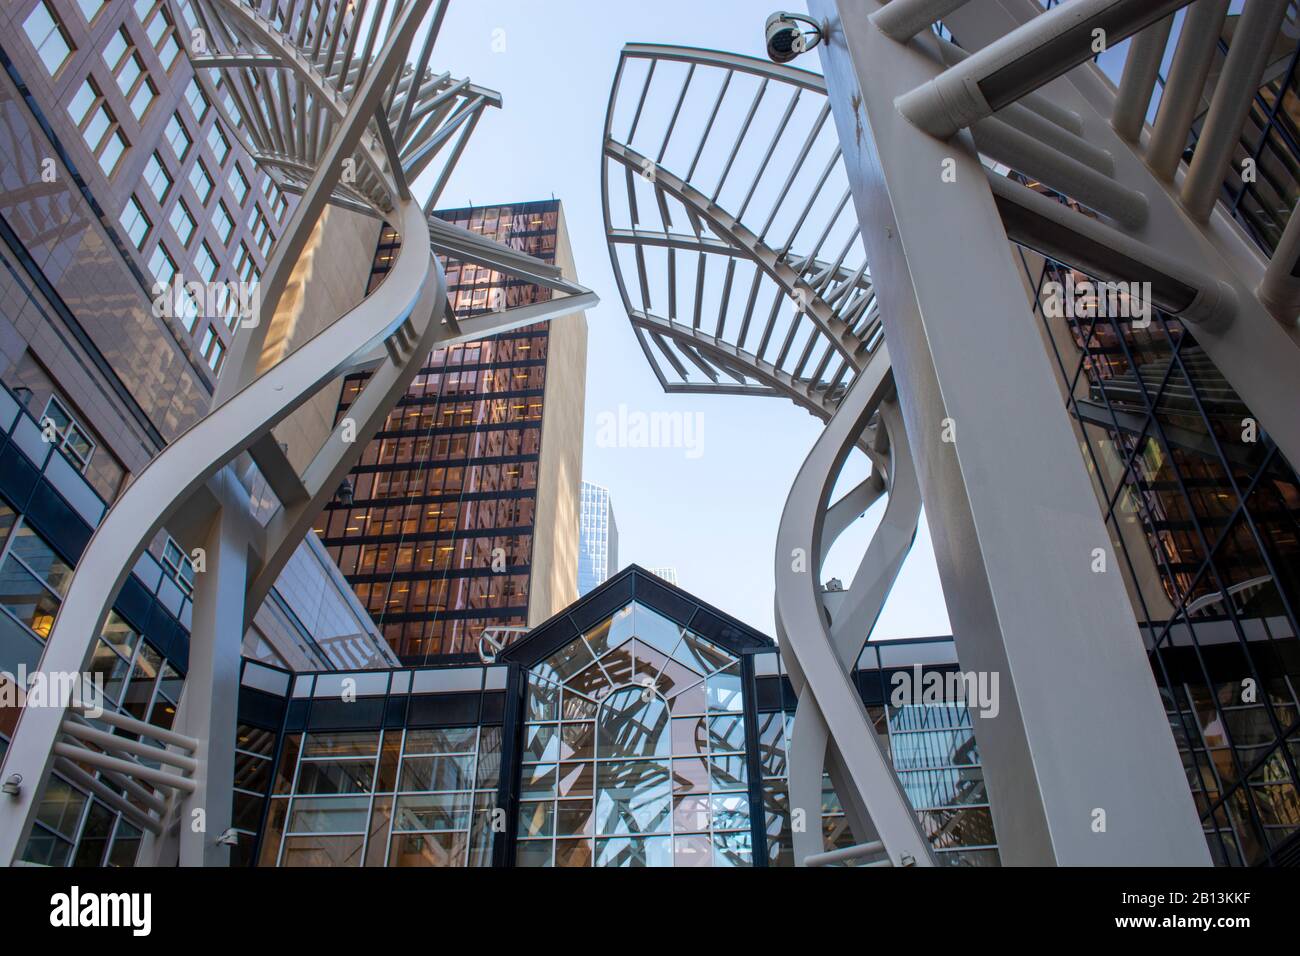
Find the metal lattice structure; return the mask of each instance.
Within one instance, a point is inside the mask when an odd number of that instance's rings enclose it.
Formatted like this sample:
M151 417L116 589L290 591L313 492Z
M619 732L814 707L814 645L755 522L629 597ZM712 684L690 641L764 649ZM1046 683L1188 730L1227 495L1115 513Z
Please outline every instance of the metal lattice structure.
M164 526L182 544L204 548L206 569L196 576L189 668L173 730L163 730L126 716L105 714L99 727L82 706L24 709L5 759L5 770L27 781L0 823L0 862L19 860L53 765L147 833L140 860L157 864L226 865L229 851L219 838L230 823L240 646L245 629L295 548L433 350L587 308L597 300L550 265L437 220L412 194L411 182L441 159L430 204L443 188L483 107L501 102L495 94L426 70L446 8L446 0L360 0L332 5L332 18L319 19L310 0L198 0L195 10L208 41L192 51L197 67L219 71L238 115L225 118L275 181L300 199L268 262L256 325L235 340L210 412L144 467L108 512L82 556L47 642L41 668L52 673L83 673L114 597L145 547ZM327 203L375 216L396 230L402 245L389 273L368 297L284 358L268 348L268 334L291 275ZM461 319L450 310L439 253L523 277L557 293L543 303ZM294 468L271 431L329 382L362 369L370 373L363 389L304 470ZM264 525L253 517L254 464L280 504ZM414 66L407 58L422 34ZM201 812L205 827L189 825Z
M921 503L897 404L878 310L823 81L807 71L735 55L676 47L629 45L622 54L606 121L603 182L606 231L620 292L638 338L666 392L784 396L830 424L801 473L790 503L810 503L812 514L790 505L781 525L776 567L800 567L797 597L777 591L777 629L798 701L791 742L790 807L808 821L794 830L795 858L805 865L830 862L821 845L822 768L829 769L860 843L849 856L883 865L931 863L929 849L852 687L844 682L876 620L916 532ZM886 512L850 590L842 595L831 626L823 610L819 571L833 542L873 504L888 493ZM833 505L828 497L852 448L863 449L875 465L871 476Z
M1154 122L1145 122L1180 0L1076 0L1045 6L1027 0L812 0L825 77L732 55L667 47L628 46L615 83L604 143L606 228L625 306L651 363L667 391L784 395L828 421L798 476L780 523L775 565L777 629L799 699L791 746L791 805L817 821L821 769L829 769L860 845L847 852L820 853L820 828L795 842L796 860L805 865L881 856L880 863L929 862L889 765L874 748L875 732L846 676L912 541L923 490L962 665L1002 674L1010 686L998 721L977 721L1001 846L1008 862L1206 862L1205 850L1123 586L1117 576L1082 573L1071 554L1113 556L1036 333L1029 332L1026 291L1009 254L1014 243L1106 282L1149 284L1149 303L1196 331L1197 341L1290 459L1300 461L1300 422L1294 417L1300 222L1294 215L1267 259L1219 204L1275 32L1294 14L1285 0L1247 0L1203 116L1196 116L1229 4L1202 0L1188 8ZM822 592L820 564L835 536L886 490L889 506L847 595ZM854 204L802 215L792 234L773 229L773 220L843 176ZM1066 745L1097 699L1116 701L1092 732L1124 743L1107 753ZM1132 38L1120 86L1108 86L1093 62L1098 35L1107 46ZM830 494L854 448L872 455L874 475L836 503ZM800 243L799 228L834 232L841 216L853 220L842 246ZM820 182L799 179L824 139L829 147ZM1122 807L1112 830L1089 827L1089 815ZM759 280L735 282L741 263L756 263ZM818 107L831 110L837 135L830 136ZM732 90L743 77L755 83L737 98ZM1179 162L1196 123L1196 148Z
M639 44L624 48L611 97L604 138L603 188L606 232L620 292L641 346L666 392L786 396L820 417L827 418L882 342L879 318L822 79L807 71L718 52Z

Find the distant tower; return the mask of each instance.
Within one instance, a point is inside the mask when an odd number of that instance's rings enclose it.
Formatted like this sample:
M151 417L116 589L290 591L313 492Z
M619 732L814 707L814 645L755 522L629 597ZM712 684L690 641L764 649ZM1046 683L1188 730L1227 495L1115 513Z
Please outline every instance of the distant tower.
M578 596L584 596L602 583L618 570L618 531L608 489L584 480L581 487L581 505L578 580Z
M671 584L678 585L678 578L676 568L669 566L649 569L650 573L661 578Z

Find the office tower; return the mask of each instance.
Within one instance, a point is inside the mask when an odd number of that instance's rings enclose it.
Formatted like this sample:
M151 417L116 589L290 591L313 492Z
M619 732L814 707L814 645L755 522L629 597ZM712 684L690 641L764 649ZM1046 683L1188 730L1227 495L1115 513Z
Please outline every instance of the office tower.
M477 652L480 634L488 627L525 628L546 619L577 597L579 505L586 350L586 319L579 314L434 352L349 476L351 502L332 501L317 523L318 533L394 650L408 663ZM560 202L546 201L435 211L435 217L559 266L572 277L573 265ZM547 299L550 291L470 263L445 262L450 301L458 316L468 317ZM377 246L372 284L385 276L396 250L387 231ZM342 419L366 378L360 375L346 380L337 415Z
M32 146L11 155L24 171L29 163L55 177L43 201L32 201L47 218L37 218L32 254L50 282L76 313L87 305L87 290L109 291L90 282L89 264L144 286L152 301L154 283L218 282L256 284L293 202L254 166L235 133L218 118L239 115L228 106L229 90L215 86L222 103L210 102L182 48L198 23L188 2L180 5L190 22L175 23L165 0L138 0L111 3L94 0L16 0L0 16L5 29L4 60L22 79L22 96L45 129L33 132ZM241 320L236 294L201 303L182 293L154 332L180 354L188 386L179 414L208 395ZM48 379L62 371L47 365L20 369L40 400L52 392ZM118 347L136 346L144 356L153 351L141 330ZM86 235L87 222L99 221L103 235ZM57 212L74 213L64 227Z
M672 584L676 585L678 582L676 567L666 566L648 569L650 573Z
M579 546L578 595L582 596L588 593L618 570L618 531L609 491L605 487L583 480L581 488L581 520Z

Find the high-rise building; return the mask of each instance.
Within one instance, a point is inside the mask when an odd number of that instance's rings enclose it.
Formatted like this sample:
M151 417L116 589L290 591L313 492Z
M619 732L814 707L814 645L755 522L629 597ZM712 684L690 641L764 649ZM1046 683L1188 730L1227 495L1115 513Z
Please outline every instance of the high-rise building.
M370 444L350 477L351 502L334 501L317 522L318 533L394 650L408 663L477 652L480 634L488 627L527 627L547 619L577 596L579 509L586 346L586 318L578 314L435 352ZM546 201L435 211L437 218L504 243L574 274L561 203ZM548 290L467 262L445 262L451 307L466 317L547 299ZM394 255L392 232L384 231L378 246L371 283L385 276ZM342 419L366 378L358 375L345 381L338 414Z
M671 566L663 566L649 569L649 573L653 574L674 585L678 585L678 577L676 568Z
M91 291L102 294L119 284L140 284L153 300L155 283L256 283L293 202L260 171L240 145L237 133L218 118L239 116L226 105L230 93L219 82L215 88L223 103L211 103L182 47L198 24L189 2L179 5L190 22L177 24L164 0L107 3L100 0L15 0L0 16L6 38L0 53L5 67L22 79L18 94L30 112L22 121L33 133L30 146L10 155L18 169L41 169L47 195L32 202L47 218L35 217L35 235L24 236L37 268L74 311L81 309ZM236 294L224 294L215 302L199 302L182 292L164 316L141 322L115 348L136 350L141 363L165 349L178 350L190 401L206 399L241 320ZM47 397L50 376L59 380L61 369L47 365L20 369L38 396ZM107 314L88 323L92 340L106 323ZM111 286L95 282L107 273L114 273Z
M602 486L583 480L581 488L581 520L579 545L578 594L583 597L618 570L618 531L609 491Z

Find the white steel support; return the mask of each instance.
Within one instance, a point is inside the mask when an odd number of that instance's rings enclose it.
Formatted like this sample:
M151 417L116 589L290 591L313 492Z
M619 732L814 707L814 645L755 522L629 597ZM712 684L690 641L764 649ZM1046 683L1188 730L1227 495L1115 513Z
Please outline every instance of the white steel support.
M181 866L230 866L230 847L217 841L232 823L240 652L245 625L251 517L240 501L242 488L229 467L216 478L223 505L214 517L205 541L206 567L202 574L205 586L195 591L186 686L177 711L175 729L200 741L200 759L194 777L195 791L174 797L160 837L145 837L138 859L141 865L164 865L178 858Z
M945 142L912 125L895 106L896 96L928 85L942 60L925 35L901 45L868 22L882 5L871 0L810 0L811 15L830 26L820 54L885 327L885 334L963 669L998 673L1001 692L997 717L974 716L1002 855L1007 864L1208 865L1208 851L1104 525L987 181L968 138ZM861 733L827 714L830 731L844 748L844 733ZM968 72L992 59L971 57Z

